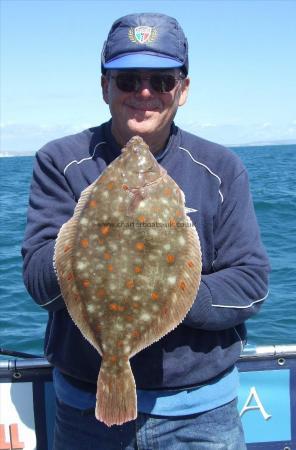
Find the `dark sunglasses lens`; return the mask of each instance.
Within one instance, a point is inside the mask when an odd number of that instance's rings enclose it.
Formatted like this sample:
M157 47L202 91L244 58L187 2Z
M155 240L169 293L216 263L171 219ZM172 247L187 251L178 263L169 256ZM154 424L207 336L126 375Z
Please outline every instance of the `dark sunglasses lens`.
M138 77L137 75L129 74L120 74L116 76L116 84L119 89L125 92L132 92L136 90L139 83Z
M170 92L175 87L176 83L175 77L171 75L152 75L150 78L150 82L153 89L158 92L161 93Z
M164 93L169 92L174 88L176 84L176 80L174 76L170 75L162 74L156 74L149 77L150 83L152 87L155 91L159 93ZM141 85L141 77L136 74L132 74L125 73L127 74L118 74L115 78L117 87L122 91L126 92L130 92L137 91Z

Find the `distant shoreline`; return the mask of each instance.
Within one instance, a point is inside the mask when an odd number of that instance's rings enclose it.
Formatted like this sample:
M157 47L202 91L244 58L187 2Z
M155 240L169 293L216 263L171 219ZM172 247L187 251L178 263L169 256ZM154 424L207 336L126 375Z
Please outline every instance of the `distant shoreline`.
M267 142L256 142L241 144L230 144L225 146L231 148L242 147L257 147L276 146L289 146L296 145L296 141L281 141L271 142L265 141Z

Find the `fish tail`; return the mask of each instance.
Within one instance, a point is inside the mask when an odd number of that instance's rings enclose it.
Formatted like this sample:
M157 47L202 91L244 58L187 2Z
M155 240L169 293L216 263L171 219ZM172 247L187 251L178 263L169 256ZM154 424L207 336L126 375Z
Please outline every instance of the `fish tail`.
M120 425L128 421L136 419L137 415L137 408L136 387L129 360L125 361L121 360L120 370L116 371L116 374L112 373L107 363L103 360L98 378L97 391L97 400L95 414L98 420L103 422L108 426L115 425Z

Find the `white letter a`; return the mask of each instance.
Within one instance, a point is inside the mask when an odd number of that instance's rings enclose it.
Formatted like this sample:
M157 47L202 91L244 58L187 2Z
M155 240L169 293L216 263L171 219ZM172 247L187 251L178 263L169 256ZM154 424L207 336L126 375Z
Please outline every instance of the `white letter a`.
M260 400L255 387L251 387L249 395L240 413L241 417L246 411L251 410L259 409L264 419L267 420L272 416L266 412ZM249 405L253 398L255 399L256 405Z

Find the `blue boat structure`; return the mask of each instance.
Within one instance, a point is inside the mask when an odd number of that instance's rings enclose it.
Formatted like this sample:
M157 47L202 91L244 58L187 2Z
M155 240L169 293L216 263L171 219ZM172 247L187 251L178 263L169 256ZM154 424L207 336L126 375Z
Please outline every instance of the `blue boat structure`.
M296 450L296 344L289 345L247 346L243 352L238 363L241 381L238 405L244 428L248 450ZM52 383L52 366L43 358L35 358L31 357L26 359L14 358L0 361L0 450L51 450L52 444L55 401Z

